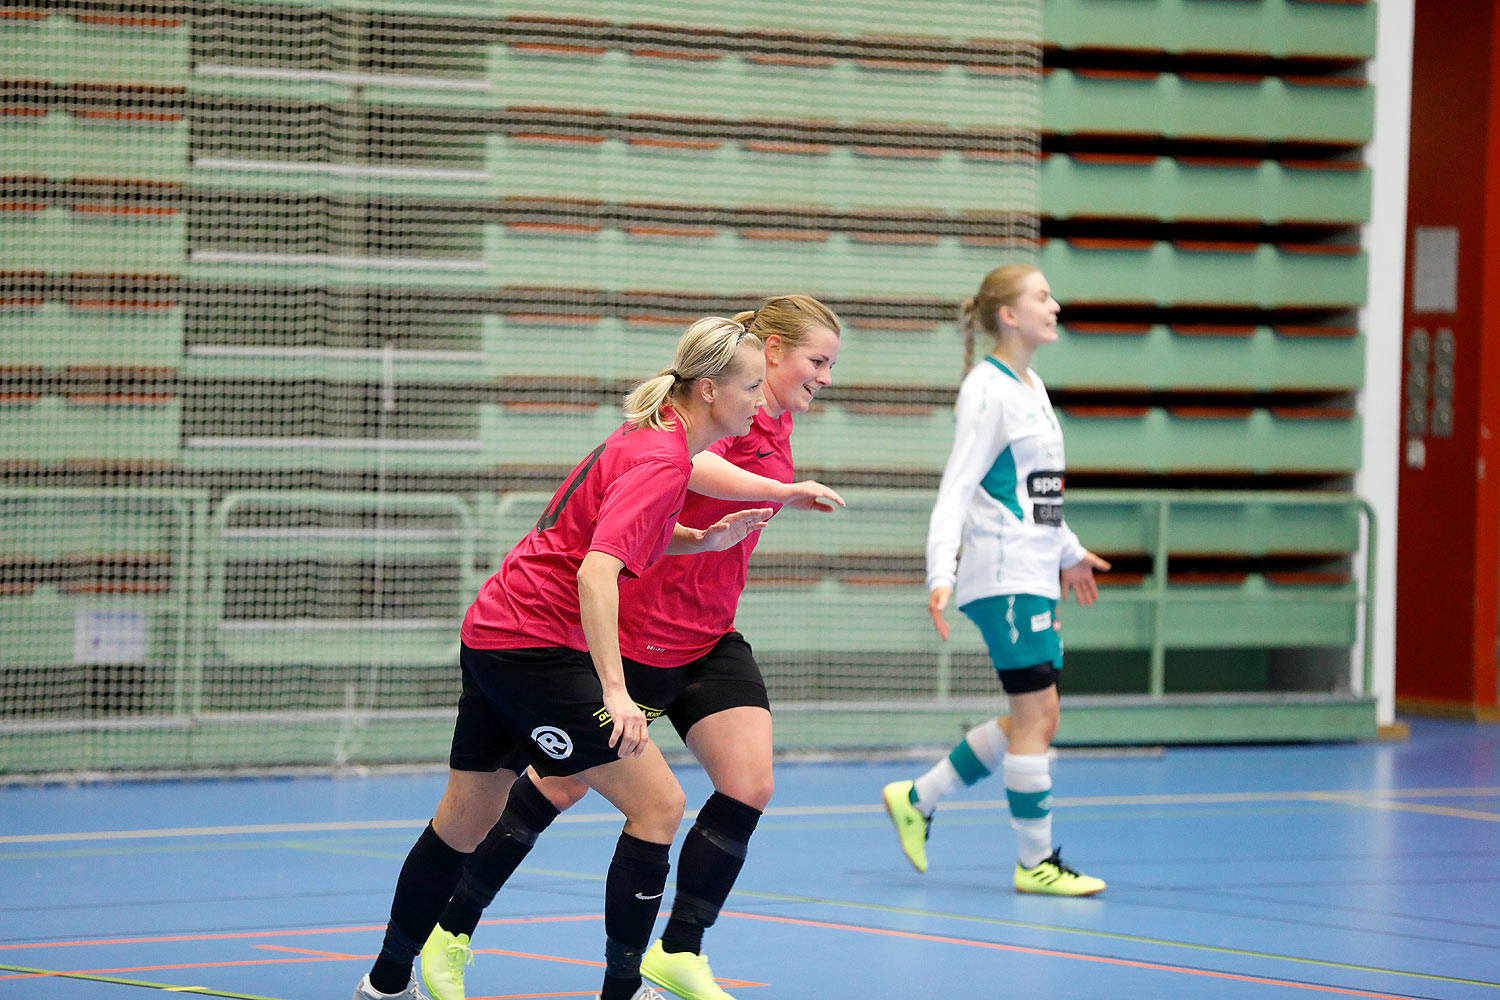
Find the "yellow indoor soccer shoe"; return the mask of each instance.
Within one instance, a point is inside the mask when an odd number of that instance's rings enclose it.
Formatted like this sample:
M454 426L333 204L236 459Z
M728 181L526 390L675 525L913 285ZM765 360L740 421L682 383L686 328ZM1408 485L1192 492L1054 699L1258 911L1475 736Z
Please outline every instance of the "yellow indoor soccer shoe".
M465 1000L465 967L474 960L470 945L470 936L466 934L454 935L437 925L420 951L420 969L422 982L434 1000Z
M887 784L882 791L882 797L888 813L896 829L902 850L914 868L919 872L924 872L929 868L924 846L930 834L931 818L922 814L910 800L915 782L907 780Z
M1014 885L1017 892L1063 896L1089 896L1102 892L1107 884L1101 879L1079 873L1061 861L1059 848L1033 868L1025 868L1018 864L1014 876Z
M642 957L640 971L644 979L673 993L684 1000L733 1000L732 996L722 989L714 979L706 956L689 952L666 952L659 940L654 942Z

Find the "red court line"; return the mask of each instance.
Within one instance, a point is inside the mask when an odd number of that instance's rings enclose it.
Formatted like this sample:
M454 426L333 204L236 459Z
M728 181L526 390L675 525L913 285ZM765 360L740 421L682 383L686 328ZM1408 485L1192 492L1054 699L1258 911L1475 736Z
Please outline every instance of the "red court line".
M604 962L522 952L498 949L474 949L474 954L489 954L563 963L589 966L601 968L606 967Z
M261 950L279 951L338 960L353 960L375 957L370 956L328 952L306 949L301 949L275 945L259 944L252 947Z
M0 951L124 944L164 943L200 941L238 940L258 938L319 935L323 934L384 932L385 924L359 926L322 928L304 928L270 931L228 933L44 942L17 944L0 944ZM498 925L603 920L602 914L561 916L505 918L481 921L482 926Z
M1410 995L1396 995L1362 990L1156 963L1022 946L866 926L737 912L722 911L724 915L762 921L829 929L835 929L940 943L950 943L992 950L1070 959L1132 968L1179 973L1248 983L1283 986L1329 993L1386 1000L1411 1000Z

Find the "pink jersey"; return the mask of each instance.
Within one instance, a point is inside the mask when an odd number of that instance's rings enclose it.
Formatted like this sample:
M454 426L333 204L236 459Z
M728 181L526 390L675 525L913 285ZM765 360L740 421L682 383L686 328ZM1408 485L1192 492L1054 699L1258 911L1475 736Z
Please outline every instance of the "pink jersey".
M653 666L670 667L687 663L704 654L733 627L739 598L745 586L748 560L761 535L757 531L735 546L720 552L667 556L636 579L622 585L620 596L620 639L622 655ZM793 466L790 444L792 417L789 412L774 420L760 410L748 434L718 440L710 449L741 469L783 482L792 482ZM689 491L678 521L692 528L707 528L729 513L749 507L779 508L780 504L718 500Z
M557 490L534 528L507 554L499 570L482 587L463 620L462 639L470 648L509 649L561 646L583 651L587 649L582 628L576 574L587 552L600 551L623 561L622 577L638 577L663 554L684 501L691 465L682 423L678 420L673 430L636 429L625 423L579 464Z

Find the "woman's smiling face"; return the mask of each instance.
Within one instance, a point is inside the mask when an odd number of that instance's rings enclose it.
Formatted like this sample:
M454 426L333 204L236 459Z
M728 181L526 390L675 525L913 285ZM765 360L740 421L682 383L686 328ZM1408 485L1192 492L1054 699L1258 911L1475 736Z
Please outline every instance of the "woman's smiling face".
M795 347L790 347L775 334L768 336L766 348L767 368L767 408L778 410L773 417L785 412L802 413L808 411L815 393L832 383L832 370L839 352L840 336L831 329L820 326L809 331Z

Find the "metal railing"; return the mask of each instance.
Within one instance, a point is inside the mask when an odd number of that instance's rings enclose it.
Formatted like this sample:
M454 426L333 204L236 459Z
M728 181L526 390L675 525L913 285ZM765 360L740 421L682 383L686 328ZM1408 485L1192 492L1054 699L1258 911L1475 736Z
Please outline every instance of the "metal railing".
M442 494L389 494L291 490L229 493L215 504L204 490L161 488L4 488L0 501L23 499L123 506L105 512L125 519L156 516L149 504L160 504L173 554L166 592L150 598L153 608L165 611L171 636L152 636L156 665L171 672L167 715L114 717L106 711L38 719L0 718L0 747L12 748L29 733L37 747L76 737L85 755L92 751L91 734L112 731L206 732L221 724L254 732L254 721L205 710L204 671L211 664L243 662L274 670L281 660L237 661L221 646L228 561L265 544L287 558L301 558L298 547L366 551L378 560L396 560L427 552L429 539L456 568L451 621L434 618L416 635L402 619L360 618L355 625L378 640L355 648L321 640L317 620L266 623L301 633L286 662L322 645L327 656L357 655L321 661L356 668L367 682L388 662L406 669L450 669L457 657L459 620L474 591L544 507L550 493L517 492L495 497ZM1350 664L1349 687L1365 697L1373 694L1373 614L1377 528L1371 505L1353 494L1207 491L1077 491L1069 494L1068 507L1082 519L1095 510L1105 532L1131 538L1132 551L1149 557L1149 573L1139 586L1109 587L1101 600L1144 607L1149 618L1149 682L1144 698L1160 703L1166 694L1167 612L1175 599L1191 600L1193 590L1170 586L1167 562L1184 537L1194 543L1217 528L1213 511L1260 510L1254 536L1270 538L1283 509L1332 511L1339 531L1326 548L1329 557L1364 560L1350 585L1258 589L1252 600L1270 608L1315 603L1353 609L1351 641L1362 645L1362 658ZM761 545L766 558L804 552L890 554L907 564L922 550L930 495L917 490L850 490L848 510L777 518ZM873 620L857 620L862 599L887 631L902 627L891 615L891 586L842 587L840 607L856 616L849 627L872 646L881 641ZM235 514L257 507L265 511L306 510L353 516L354 527L234 525ZM349 704L345 728L371 725L389 716L396 725L447 727L452 711L421 710L433 718L412 723L413 709L377 709L371 704ZM928 648L937 660L927 698L947 698L952 647L933 638ZM442 518L426 540L378 525L382 514ZM287 730L328 724L327 712L267 713L261 725ZM25 596L0 599L0 626L7 614L25 614ZM26 756L11 748L0 769L47 770L45 765L11 763ZM794 587L785 598L799 605L818 600L815 591ZM53 597L54 604L76 600L79 607L122 597ZM67 538L68 524L57 524L48 538ZM5 549L25 548L12 534ZM147 750L154 762L171 754ZM1108 508L1123 505L1118 523ZM1358 519L1356 530L1337 511ZM924 610L912 620L924 626Z

